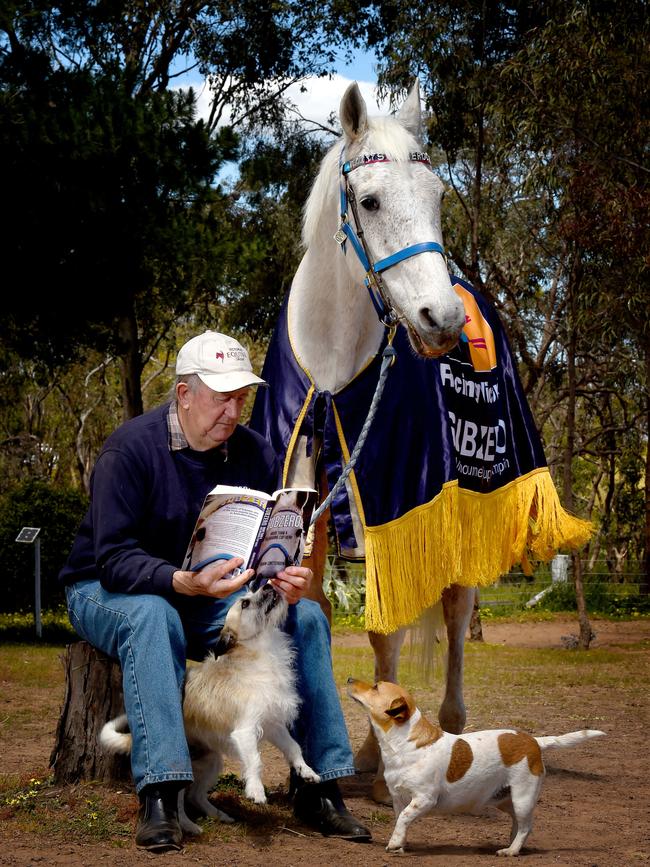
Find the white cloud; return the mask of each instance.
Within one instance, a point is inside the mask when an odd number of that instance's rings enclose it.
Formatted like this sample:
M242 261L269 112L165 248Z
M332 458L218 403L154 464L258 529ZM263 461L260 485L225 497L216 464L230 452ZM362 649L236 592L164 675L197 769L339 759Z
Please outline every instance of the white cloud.
M331 113L338 114L339 104L346 89L353 80L339 74L335 74L330 77L316 77L305 79L302 84L292 85L286 93L301 115L306 119L325 125ZM388 102L380 102L377 96L375 83L366 81L357 81L367 105L369 114L382 114L389 111ZM191 84L197 95L197 109L200 117L207 117L209 112L210 98L210 90L206 83L201 81L184 83L185 88ZM221 123L228 123L230 118L226 111Z
M329 116L333 112L338 113L340 101L346 89L353 80L335 73L331 78L310 78L303 82L304 93L299 85L295 85L289 88L288 94L302 116L310 120L325 124ZM388 109L388 105L379 102L374 83L366 81L357 81L359 87L367 105L369 114L385 113Z

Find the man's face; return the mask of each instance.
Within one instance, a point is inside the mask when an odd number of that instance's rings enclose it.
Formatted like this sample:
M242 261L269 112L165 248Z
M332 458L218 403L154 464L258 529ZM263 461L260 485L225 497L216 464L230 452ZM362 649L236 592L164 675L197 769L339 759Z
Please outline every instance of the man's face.
M203 382L199 381L197 390L193 391L184 383L179 384L177 391L178 396L179 416L183 430L191 447L198 451L205 451L219 446L230 437L239 421L244 404L249 391L249 386L230 392L216 392L206 386Z

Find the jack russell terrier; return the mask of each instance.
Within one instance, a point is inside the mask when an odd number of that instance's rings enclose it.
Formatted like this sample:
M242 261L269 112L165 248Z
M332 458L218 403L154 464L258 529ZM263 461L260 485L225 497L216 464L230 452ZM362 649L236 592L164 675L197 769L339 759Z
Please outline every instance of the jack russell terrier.
M499 856L518 856L531 830L533 812L539 796L545 771L541 753L547 749L573 746L591 738L603 736L604 732L596 730L582 730L558 736L536 737L510 729L487 730L458 735L447 733L424 718L408 691L393 683L383 682L372 685L350 678L348 682L348 695L365 708L377 737L385 769L385 780L393 799L396 823L386 851L403 853L409 825L417 818L432 811L443 813L473 813L490 804L512 816L512 828L509 847L496 851Z

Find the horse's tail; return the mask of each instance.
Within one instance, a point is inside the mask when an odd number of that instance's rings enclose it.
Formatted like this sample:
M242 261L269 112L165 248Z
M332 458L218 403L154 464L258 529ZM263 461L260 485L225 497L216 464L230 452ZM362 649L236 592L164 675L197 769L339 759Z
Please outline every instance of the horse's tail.
M431 680L435 672L444 661L447 651L447 633L444 620L442 602L441 601L423 611L417 622L410 628L410 640L409 657L416 662L419 675L427 682Z
M547 749L572 747L592 738L605 736L605 732L598 730L593 730L583 729L585 730L576 731L557 736L537 737L536 740L542 751Z
M128 723L126 715L122 715L104 724L99 736L99 741L102 747L108 752L113 753L130 754L132 746L132 737L128 729Z

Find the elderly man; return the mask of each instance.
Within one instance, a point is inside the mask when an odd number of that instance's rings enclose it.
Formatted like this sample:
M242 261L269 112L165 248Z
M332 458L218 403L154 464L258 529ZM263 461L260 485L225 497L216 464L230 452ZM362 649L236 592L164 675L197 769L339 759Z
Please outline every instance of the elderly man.
M91 483L90 505L60 578L65 587L70 619L78 634L121 663L125 708L133 738L131 760L133 775L141 805L136 836L137 846L153 850L180 849L182 836L176 807L178 790L192 779L191 763L183 727L182 696L186 657L201 659L217 639L229 607L253 575L251 570L234 577L228 574L243 561L212 564L197 572L179 569L205 494L217 484L241 485L271 491L279 486L280 474L276 456L261 436L238 424L249 387L265 383L253 373L247 351L233 338L209 330L187 342L177 354L175 399L125 423L108 438L96 462ZM303 598L313 576L307 567L286 567L271 583L291 604L286 628L297 646L298 685L303 703L295 732L307 762L322 777L319 785L298 785L293 796L296 817L327 834L365 842L371 835L345 808L335 779L354 774L350 745L331 668L328 623L316 604Z

